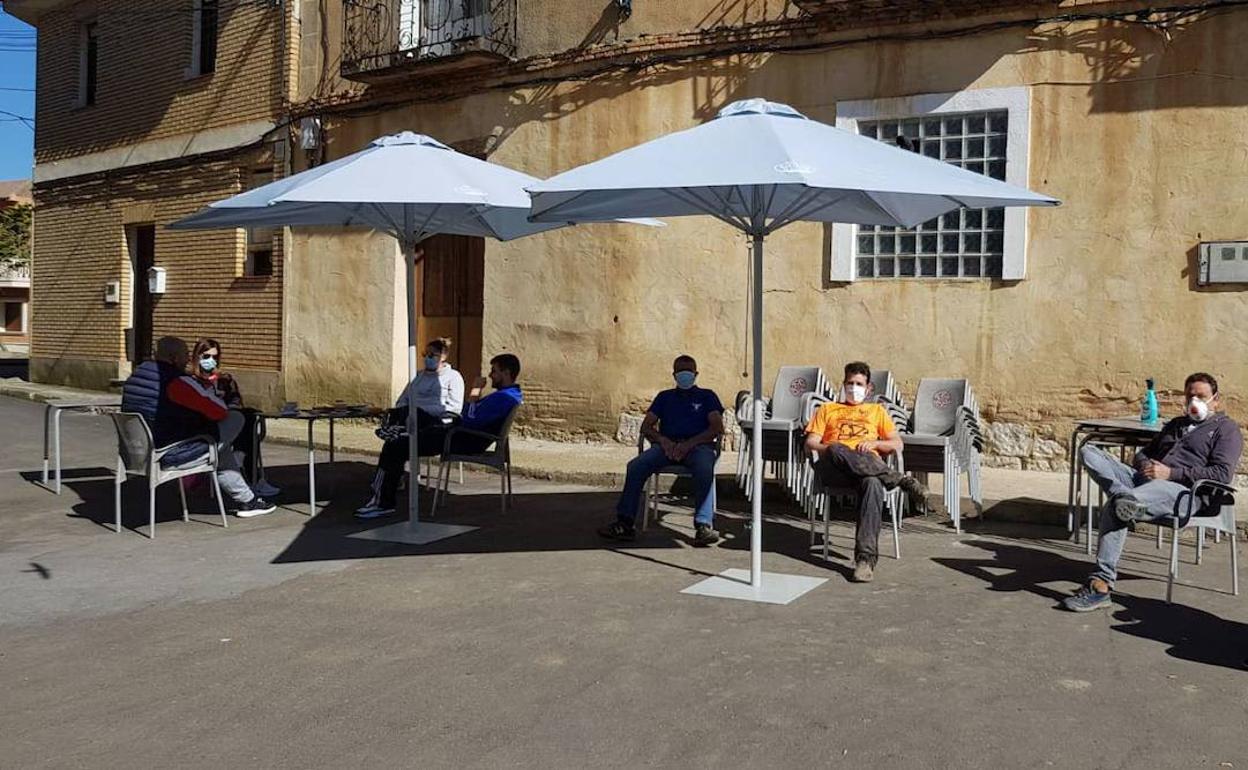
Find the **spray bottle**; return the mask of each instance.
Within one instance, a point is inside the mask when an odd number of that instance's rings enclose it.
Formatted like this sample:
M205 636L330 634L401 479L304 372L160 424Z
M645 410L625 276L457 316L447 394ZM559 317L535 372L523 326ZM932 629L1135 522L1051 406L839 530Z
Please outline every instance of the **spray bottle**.
M1155 381L1150 377L1146 382L1147 389L1142 400L1140 416L1141 422L1148 424L1152 424L1157 422L1159 418L1158 402L1155 390Z

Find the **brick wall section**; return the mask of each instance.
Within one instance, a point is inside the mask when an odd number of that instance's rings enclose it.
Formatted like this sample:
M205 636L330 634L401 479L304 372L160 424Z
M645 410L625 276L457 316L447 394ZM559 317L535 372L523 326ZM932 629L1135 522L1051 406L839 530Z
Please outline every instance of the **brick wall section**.
M216 73L191 79L186 78L192 55L192 1L110 0L98 3L80 3L45 16L39 25L36 162L46 162L152 139L190 133L206 128L274 118L282 105L281 74L290 63L277 55L282 43L281 11L274 5L250 0L225 0L220 3L220 34ZM80 27L87 19L98 23L98 85L95 105L78 108Z
M274 275L267 278L241 277L245 237L237 230L179 232L164 227L214 201L238 192L252 170L272 165L272 158L256 150L246 153L174 167L113 174L104 177L38 186L32 284L36 299L32 304L32 355L38 357L117 361L125 359L124 328L128 326L128 259L125 225L149 207L156 227L155 266L167 268L168 292L156 300L153 316L153 339L172 333L190 340L207 334L221 340L227 366L278 370L281 358L282 257L279 238L275 239ZM108 306L102 301L106 281L122 280L122 303Z

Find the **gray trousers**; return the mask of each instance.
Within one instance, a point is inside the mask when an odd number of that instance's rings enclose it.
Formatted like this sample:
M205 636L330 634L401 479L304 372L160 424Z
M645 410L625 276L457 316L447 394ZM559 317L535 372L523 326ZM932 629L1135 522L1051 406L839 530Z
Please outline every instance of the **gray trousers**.
M852 492L856 494L858 502L855 541L855 561L865 561L874 566L878 559L878 546L886 489L897 485L900 480L900 474L890 468L880 457L873 453L859 453L841 444L832 444L816 464L816 471L825 485L829 490Z
M255 496L242 474L240 464L232 444L240 434L245 424L245 417L240 411L230 410L225 418L217 424L219 438L217 447L218 453L218 467L217 478L223 493L236 503L246 503L251 501Z
M1187 490L1186 486L1166 480L1149 480L1137 471L1116 459L1100 448L1086 445L1081 449L1081 457L1089 477L1108 497L1107 505L1102 506L1099 521L1100 531L1097 555L1097 566L1091 577L1100 579L1112 587L1117 577L1116 569L1126 543L1129 523L1118 519L1113 510L1112 501L1118 497L1130 497L1144 506L1134 520L1141 521L1154 521L1173 514L1176 501L1179 495Z

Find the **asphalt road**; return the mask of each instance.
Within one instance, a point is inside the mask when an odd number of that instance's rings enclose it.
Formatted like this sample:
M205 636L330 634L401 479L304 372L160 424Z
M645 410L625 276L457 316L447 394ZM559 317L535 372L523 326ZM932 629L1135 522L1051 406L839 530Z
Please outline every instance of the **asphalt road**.
M1164 558L1146 537L1132 538L1118 602L1112 611L1080 616L1054 610L1055 601L1087 573L1086 556L1051 530L1018 526L963 534L923 521L906 523L901 561L883 558L874 585L847 583L852 526L835 527L832 563L822 563L800 522L767 525L767 570L826 577L830 581L786 607L684 596L680 591L706 575L748 564L748 542L739 519L720 518L727 540L716 549L691 549L691 520L679 512L627 549L604 549L592 531L614 504L611 491L518 480L515 510L500 516L491 475L455 487L444 520L481 526L471 533L425 547L359 541L351 512L369 475L370 457L349 457L321 472L331 506L314 520L305 516L303 451L272 447L267 458L291 508L221 529L207 497L192 497L193 521L182 523L173 486L163 493L157 539L146 540L143 489L127 491L125 532L111 532L113 436L107 417L66 418L66 464L72 475L59 498L31 483L41 457L41 407L0 397L0 767L932 767L1248 767L1248 603L1229 595L1228 546L1212 547L1200 567L1187 563L1175 606L1164 604Z

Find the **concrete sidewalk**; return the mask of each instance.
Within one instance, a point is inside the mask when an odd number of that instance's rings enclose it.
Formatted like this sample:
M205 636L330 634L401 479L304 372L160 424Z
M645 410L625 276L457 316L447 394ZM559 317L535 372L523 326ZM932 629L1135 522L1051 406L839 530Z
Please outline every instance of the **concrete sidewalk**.
M512 442L513 474L532 479L619 489L623 485L625 465L637 454L634 447L617 443L567 443L515 435ZM983 473L984 516L1001 521L1065 526L1069 476L1064 472L1044 472L985 467ZM336 423L334 440L337 451L375 457L381 444L373 432L377 424L366 420L349 420ZM0 380L0 394L40 401L50 398L77 398L101 395L97 392L40 385L14 380ZM307 447L306 424L299 421L275 419L268 421L268 441L295 447ZM742 496L733 483L723 479L736 469L736 452L725 452L719 465L721 499L741 501ZM314 443L320 451L329 449L329 433L325 423L320 421L315 428ZM1237 516L1244 531L1248 533L1248 505L1238 506ZM964 519L978 515L968 497L962 499ZM940 474L933 474L928 483L937 492L941 487ZM1146 524L1141 531L1152 531Z

